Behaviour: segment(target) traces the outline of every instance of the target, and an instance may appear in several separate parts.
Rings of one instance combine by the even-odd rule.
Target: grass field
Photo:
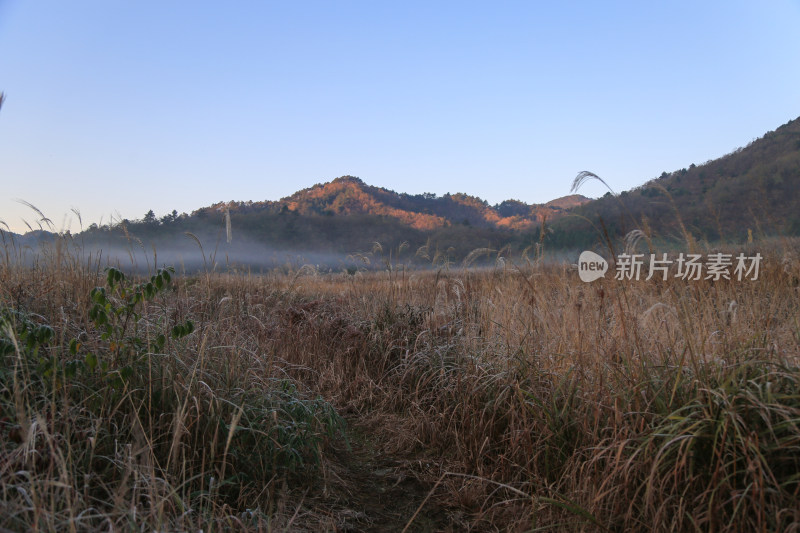
[[[20,267],[8,241],[0,272],[0,527],[11,530],[274,531],[562,531],[792,531],[800,521],[800,274],[797,242],[771,243],[757,281],[599,280],[587,285],[567,265],[501,264],[491,270],[447,269],[321,274],[308,266],[289,274],[203,273],[187,275],[161,269],[141,278],[101,265],[64,238],[39,253],[35,265]]]

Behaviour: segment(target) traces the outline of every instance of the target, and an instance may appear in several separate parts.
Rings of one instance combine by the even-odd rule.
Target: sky
[[[275,200],[342,175],[356,175],[369,184],[407,193],[470,193],[495,204],[510,198],[538,204],[569,194],[572,180],[583,169],[599,174],[617,192],[635,187],[663,173],[723,156],[800,115],[800,0],[633,2],[306,1],[254,2],[77,0],[73,2],[0,0],[0,90],[7,96],[0,113],[0,218],[13,232],[36,228],[39,216],[19,200],[33,204],[61,230],[79,231],[81,225],[140,218],[151,208],[159,217],[172,211],[187,212],[224,200]],[[607,191],[592,181],[578,192],[595,197]]]

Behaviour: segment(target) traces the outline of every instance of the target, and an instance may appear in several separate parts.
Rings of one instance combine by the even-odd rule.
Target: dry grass
[[[140,344],[125,340],[121,352],[89,318],[92,288],[105,283],[102,268],[66,243],[43,253],[34,267],[16,267],[13,249],[0,267],[0,306],[7,312],[3,334],[7,348],[0,370],[0,526],[12,529],[157,529],[348,530],[408,528],[495,530],[636,530],[791,531],[800,520],[800,312],[800,264],[789,255],[794,245],[772,246],[758,281],[599,281],[585,285],[565,266],[514,267],[508,263],[490,271],[451,270],[320,275],[311,267],[289,275],[259,276],[216,274],[181,276],[141,306],[134,319]],[[416,479],[414,504],[392,523],[369,517],[389,512],[355,485],[384,482],[366,480],[353,458],[392,457],[399,473]],[[85,362],[89,352],[114,363],[106,370],[66,372],[70,361]],[[153,338],[190,318],[195,332],[157,346]],[[52,336],[28,342],[43,324],[52,328]]]

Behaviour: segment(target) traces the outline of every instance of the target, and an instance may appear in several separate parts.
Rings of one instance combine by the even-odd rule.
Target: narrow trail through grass
[[[349,420],[346,438],[336,444],[324,489],[309,502],[311,506],[328,509],[337,532],[398,532],[403,530],[414,517],[408,531],[434,532],[448,530],[447,514],[429,495],[434,484],[424,479],[421,470],[426,461],[422,458],[393,455],[380,450],[380,446],[362,429],[357,426],[357,420]]]

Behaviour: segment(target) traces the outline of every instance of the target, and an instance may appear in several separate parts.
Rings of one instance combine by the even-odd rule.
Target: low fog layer
[[[146,273],[165,266],[173,266],[178,272],[217,271],[249,271],[254,273],[279,270],[291,271],[310,263],[320,270],[344,270],[355,267],[372,267],[372,261],[366,262],[357,254],[334,254],[309,251],[283,250],[266,246],[262,243],[239,241],[230,243],[209,241],[199,244],[194,238],[184,236],[183,241],[153,243],[132,239],[128,244],[81,242],[81,238],[58,236],[34,239],[6,234],[6,243],[2,250],[3,260],[10,264],[20,264],[31,266],[53,260],[77,261],[101,268],[111,265],[130,272]]]
[[[156,240],[142,240],[130,234],[124,236],[110,233],[101,236],[40,234],[20,236],[5,233],[0,251],[6,263],[32,266],[54,260],[75,262],[100,269],[110,265],[128,272],[147,273],[166,266],[173,266],[177,272],[188,273],[203,271],[254,273],[279,271],[293,272],[309,264],[320,272],[333,272],[365,270],[373,271],[411,266],[415,269],[439,268],[446,265],[452,268],[484,269],[526,264],[530,259],[492,249],[482,248],[475,258],[444,254],[434,260],[433,255],[408,246],[384,246],[373,242],[371,249],[346,253],[291,249],[267,245],[241,235],[229,242],[218,231],[216,236],[208,233],[161,236]],[[544,258],[548,263],[574,262],[578,253],[559,251],[557,255],[549,254]]]

